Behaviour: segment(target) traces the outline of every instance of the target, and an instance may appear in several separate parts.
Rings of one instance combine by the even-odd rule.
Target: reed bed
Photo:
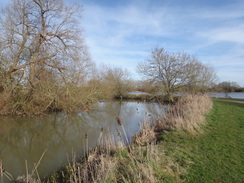
[[[134,143],[139,145],[144,146],[148,144],[154,143],[156,139],[155,126],[149,125],[149,123],[148,122],[144,122],[143,124],[142,122],[141,128],[138,134],[134,135],[133,137],[133,141]]]
[[[149,138],[153,141],[150,142],[145,140],[146,134],[150,134],[154,131],[149,132],[150,126],[146,124],[141,125],[144,127],[142,131],[133,138],[135,143],[128,144],[128,138],[124,128],[122,120],[120,118],[116,118],[117,124],[122,128],[121,132],[117,127],[117,136],[108,135],[104,136],[102,135],[103,131],[101,131],[101,135],[99,138],[99,144],[96,148],[91,151],[86,151],[88,152],[86,156],[80,160],[77,161],[74,154],[73,162],[72,160],[64,169],[50,177],[47,182],[70,182],[79,183],[94,182],[98,183],[103,182],[147,182],[153,183],[160,182],[155,175],[156,170],[158,166],[156,165],[159,160],[159,152],[158,147],[154,142],[155,138]],[[123,134],[125,138],[121,138]]]
[[[79,183],[94,182],[98,183],[103,182],[146,182],[150,183],[161,182],[156,178],[155,174],[157,167],[156,163],[159,162],[159,152],[158,147],[151,144],[146,146],[132,146],[129,149],[128,146],[118,146],[114,147],[108,146],[100,146],[96,147],[93,151],[89,153],[85,159],[81,162],[74,160],[68,164],[62,172],[51,177],[48,182],[70,182]]]

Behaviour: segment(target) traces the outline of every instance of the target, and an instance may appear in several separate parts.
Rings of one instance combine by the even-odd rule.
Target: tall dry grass
[[[144,127],[148,128],[147,130],[143,129],[144,131],[136,135],[137,141],[136,139],[137,144],[128,144],[128,136],[123,141],[122,134],[126,137],[126,132],[117,130],[117,136],[110,136],[112,135],[103,136],[101,131],[101,135],[99,138],[100,145],[91,151],[86,151],[87,155],[83,159],[78,162],[74,155],[73,161],[72,161],[62,170],[58,173],[49,178],[49,182],[70,182],[79,183],[94,182],[98,183],[102,182],[144,182],[153,183],[160,182],[155,175],[156,170],[158,166],[157,163],[160,160],[158,146],[155,146],[154,142],[147,143],[143,136],[147,133],[151,134],[153,131],[149,133],[151,126],[144,124]],[[123,127],[122,121],[117,119],[118,125]],[[142,145],[138,144],[145,143]],[[118,141],[116,140],[121,139]]]
[[[147,121],[143,123],[142,122],[141,128],[138,134],[135,134],[133,137],[133,143],[137,144],[141,146],[144,146],[148,144],[154,143],[156,139],[155,126],[156,125],[150,125]]]
[[[97,147],[94,151],[90,152],[86,159],[82,162],[72,161],[65,169],[61,174],[54,176],[50,179],[50,182],[70,182],[79,183],[94,182],[98,183],[113,182],[146,182],[151,183],[160,182],[155,175],[157,167],[156,163],[159,162],[159,154],[157,146],[152,145],[142,146],[140,148],[132,146],[130,149],[125,146],[118,148],[111,148],[115,150],[111,151],[109,146],[110,152],[107,147]]]
[[[212,102],[210,98],[208,96],[204,95],[187,95],[182,97],[173,105],[169,106],[169,109],[165,116],[157,122],[156,127],[156,129],[160,131],[163,130],[176,129],[180,129],[193,132],[198,130],[202,123],[203,124],[205,119],[204,116],[212,107]]]

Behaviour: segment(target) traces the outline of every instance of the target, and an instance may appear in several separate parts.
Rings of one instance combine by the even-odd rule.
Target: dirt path
[[[225,101],[237,103],[244,104],[244,101],[233,100],[229,99],[215,99],[218,100]]]

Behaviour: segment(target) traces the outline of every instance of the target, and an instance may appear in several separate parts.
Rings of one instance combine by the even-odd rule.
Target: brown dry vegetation
[[[80,110],[85,110],[89,108],[91,104],[98,100],[96,94],[91,87],[83,88],[85,87],[69,86],[68,88],[60,87],[55,88],[53,87],[42,86],[36,89],[31,92],[22,88],[14,90],[7,90],[0,93],[0,115],[38,115],[42,114],[46,112],[59,111],[72,112]]]
[[[204,116],[212,107],[212,102],[210,98],[208,96],[204,95],[188,95],[180,98],[175,104],[170,106],[169,110],[163,119],[159,119],[156,126],[156,129],[160,131],[171,129],[181,129],[192,132],[198,130],[201,124],[203,124],[205,119],[204,120]]]
[[[179,181],[181,176],[186,173],[186,169],[181,166],[180,163],[172,159],[168,156],[160,149],[160,145],[156,143],[156,134],[160,131],[172,129],[182,129],[191,132],[198,130],[200,125],[204,123],[204,115],[212,108],[212,101],[206,95],[191,95],[180,98],[179,100],[175,105],[171,106],[168,112],[163,119],[160,119],[155,125],[151,126],[146,123],[142,125],[142,130],[134,136],[133,143],[125,147],[126,141],[115,142],[112,137],[104,137],[103,143],[92,151],[88,153],[86,157],[81,161],[76,161],[75,159],[71,162],[62,170],[49,178],[49,182],[146,182],[150,183],[163,181],[165,177],[173,177],[175,181]],[[118,131],[118,136],[125,132]]]
[[[123,140],[122,135],[126,137],[126,133],[123,127],[123,123],[117,118],[118,124],[122,127],[122,131],[117,129],[118,135],[117,137],[111,136],[103,136],[103,130],[98,141],[99,146],[89,152],[88,141],[87,138],[86,156],[81,159],[77,158],[74,154],[73,159],[70,163],[48,178],[41,180],[38,174],[37,168],[41,160],[38,163],[33,171],[23,176],[17,178],[16,182],[52,182],[56,183],[61,182],[76,182],[74,183],[86,182],[146,182],[144,183],[164,182],[164,180],[173,180],[173,182],[180,182],[182,177],[187,173],[188,166],[183,166],[180,162],[168,155],[161,147],[157,137],[162,131],[169,130],[176,128],[191,132],[195,132],[204,122],[204,115],[212,108],[212,102],[209,97],[202,95],[188,95],[180,98],[176,104],[171,106],[164,118],[157,121],[154,125],[150,125],[147,123],[142,124],[140,132],[133,137],[133,142],[126,146],[128,139]],[[120,139],[120,142],[114,139]]]

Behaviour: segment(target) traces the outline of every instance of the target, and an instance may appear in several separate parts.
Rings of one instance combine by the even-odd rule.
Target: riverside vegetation
[[[212,101],[209,97],[202,95],[182,96],[175,105],[171,106],[164,118],[158,120],[152,125],[144,123],[140,132],[134,136],[132,143],[128,144],[127,139],[121,137],[127,135],[123,127],[123,121],[118,118],[117,136],[121,141],[115,141],[113,136],[103,136],[103,130],[98,140],[100,144],[91,151],[86,150],[86,157],[80,158],[74,154],[72,161],[55,173],[46,178],[40,178],[38,175],[38,166],[41,162],[41,158],[32,172],[26,172],[26,175],[17,178],[15,182],[238,182],[242,183],[244,179],[243,172],[243,143],[244,135],[243,130],[244,112],[244,105],[242,104],[216,100]],[[1,174],[10,177],[6,171]],[[88,138],[86,142],[88,145]]]
[[[128,91],[132,91],[136,88],[127,71],[120,68],[113,68],[109,66],[98,68],[93,63],[80,28],[81,26],[80,17],[82,9],[78,4],[67,4],[60,0],[27,0],[23,1],[13,0],[0,13],[0,115],[21,115],[26,116],[41,115],[53,111],[75,112],[81,110],[88,110],[97,100],[122,99]],[[187,179],[188,171],[198,162],[191,158],[182,160],[169,154],[170,149],[164,149],[165,139],[172,138],[174,142],[174,134],[186,133],[189,137],[193,138],[192,134],[201,136],[205,133],[201,126],[204,122],[204,116],[212,108],[212,101],[205,95],[192,95],[180,97],[177,102],[173,96],[173,92],[187,92],[191,93],[204,92],[212,86],[216,78],[214,70],[210,67],[201,63],[198,59],[184,52],[172,53],[168,52],[163,48],[154,48],[145,61],[138,65],[138,72],[145,76],[150,87],[144,87],[155,92],[166,92],[166,100],[174,103],[165,117],[156,121],[154,125],[149,124],[145,121],[140,132],[134,136],[133,143],[129,144],[121,119],[117,119],[120,126],[117,130],[120,141],[114,141],[113,137],[101,135],[99,146],[92,151],[86,153],[86,157],[80,159],[74,155],[74,160],[58,172],[45,179],[38,178],[38,169],[39,161],[32,173],[26,172],[26,176],[19,177],[16,181],[21,182],[136,182],[155,182],[170,181],[177,182]],[[0,177],[7,176],[11,179],[10,175],[0,167]],[[237,118],[232,117],[238,121],[243,117]],[[221,109],[221,104],[216,106]],[[172,133],[167,131],[177,131]],[[240,155],[235,155],[238,159]]]
[[[164,119],[158,120],[156,124],[151,126],[145,123],[142,129],[134,138],[133,143],[126,147],[122,141],[115,143],[111,137],[104,138],[103,143],[91,152],[81,161],[74,160],[61,170],[50,177],[45,181],[50,182],[238,182],[242,183],[244,179],[243,172],[243,138],[244,140],[243,128],[244,114],[243,116],[244,105],[219,101],[214,101],[213,109],[211,99],[206,96],[184,96],[176,104],[170,108]],[[118,129],[118,135],[126,133]],[[206,115],[212,107],[211,111],[206,117]],[[119,123],[123,128],[123,122]]]
[[[128,144],[127,134],[123,127],[123,122],[120,118],[117,119],[120,128],[117,129],[118,135],[122,139],[119,141],[115,141],[113,136],[103,136],[101,130],[101,135],[99,139],[99,144],[93,151],[87,152],[87,154],[84,158],[80,159],[74,155],[73,160],[66,166],[46,179],[34,179],[36,171],[31,172],[34,174],[21,177],[17,179],[20,182],[93,182],[161,182],[165,180],[173,180],[180,181],[182,176],[186,175],[189,168],[192,163],[188,164],[189,167],[185,167],[177,160],[171,157],[167,153],[168,149],[161,148],[165,142],[162,139],[162,134],[167,134],[168,132],[177,130],[195,134],[201,131],[201,126],[204,122],[204,115],[212,108],[212,102],[209,97],[202,95],[188,95],[180,98],[176,103],[177,104],[171,106],[164,118],[157,120],[153,125],[149,125],[146,121],[143,125],[140,132],[134,136],[132,143]]]

